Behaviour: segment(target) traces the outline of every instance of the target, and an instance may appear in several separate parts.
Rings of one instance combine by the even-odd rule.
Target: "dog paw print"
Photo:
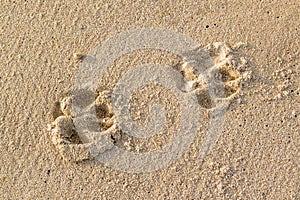
[[[64,160],[72,162],[77,162],[85,160],[92,160],[93,158],[90,151],[94,144],[89,143],[89,139],[80,135],[76,130],[74,120],[74,115],[72,105],[72,96],[68,93],[59,102],[55,102],[51,111],[53,122],[50,124],[48,124],[48,130],[51,134],[52,140],[53,143]],[[95,99],[90,106],[88,112],[91,112],[95,114],[97,118],[97,126],[99,125],[102,134],[107,136],[114,135],[117,130],[114,125],[114,117],[111,106],[110,101],[110,96],[108,91],[97,91],[95,94]]]
[[[188,92],[193,92],[197,97],[199,105],[204,108],[209,110],[213,109],[217,109],[226,103],[227,107],[240,93],[241,89],[240,85],[243,80],[243,77],[237,69],[242,67],[237,64],[236,60],[230,47],[222,43],[216,43],[213,45],[208,45],[206,48],[210,55],[211,56],[213,65],[211,66],[203,64],[203,61],[196,58],[195,55],[197,55],[197,49],[193,52],[189,54],[187,56],[181,70],[187,82]],[[199,64],[202,69],[201,73],[197,72],[195,65],[199,68]],[[189,56],[191,54],[194,56]]]

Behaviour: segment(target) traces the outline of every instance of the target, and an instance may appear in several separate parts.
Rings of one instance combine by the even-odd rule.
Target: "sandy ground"
[[[0,199],[300,199],[299,181],[300,115],[299,16],[299,4],[296,0],[288,1],[203,1],[175,1],[160,3],[156,2],[78,1],[2,1],[0,11],[1,42],[0,55],[0,145]],[[240,50],[248,61],[248,66],[252,73],[252,79],[242,84],[242,93],[226,113],[226,121],[224,130],[213,150],[201,160],[197,156],[201,147],[201,136],[197,137],[187,152],[168,168],[149,173],[127,173],[109,168],[94,161],[75,163],[66,161],[62,159],[47,130],[47,125],[53,120],[50,111],[54,103],[59,100],[62,94],[70,90],[80,63],[73,57],[73,53],[87,54],[103,41],[117,33],[135,28],[157,27],[176,31],[184,34],[204,45],[219,41],[233,45],[240,42],[248,45]]]

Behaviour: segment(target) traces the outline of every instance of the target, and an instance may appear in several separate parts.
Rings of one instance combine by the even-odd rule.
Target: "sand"
[[[5,1],[1,3],[0,93],[0,199],[300,199],[299,177],[300,115],[299,14],[299,3],[295,1],[244,1],[226,1],[188,2],[174,1],[161,3],[155,2],[100,2],[94,1],[84,2],[71,0],[46,2],[40,1]],[[98,162],[84,149],[76,149],[84,140],[76,138],[67,138],[75,147],[72,159],[66,159],[61,149],[70,148],[63,143],[53,141],[53,127],[49,126],[58,116],[67,115],[68,111],[65,105],[62,113],[59,106],[64,97],[69,95],[84,58],[100,44],[118,33],[141,28],[162,28],[186,35],[204,47],[219,42],[232,48],[237,60],[245,64],[244,68],[233,67],[231,72],[226,68],[224,73],[242,78],[233,93],[238,90],[238,94],[230,100],[222,132],[210,152],[203,157],[199,157],[206,132],[209,128],[209,110],[211,106],[200,92],[200,107],[201,129],[187,150],[168,167],[145,173],[137,173],[117,170]],[[132,107],[133,112],[132,117],[140,124],[146,123],[149,119],[137,113],[148,113],[141,105],[142,100],[153,94],[155,98],[148,101],[153,103],[157,99],[166,104],[166,110],[175,121],[167,121],[168,134],[161,134],[150,140],[137,140],[133,142],[125,135],[117,131],[113,133],[113,140],[118,147],[137,153],[145,151],[158,149],[170,141],[176,132],[176,119],[181,116],[175,100],[162,101],[167,98],[173,98],[171,92],[155,86],[149,86],[136,94],[136,107]],[[113,82],[120,78],[120,71],[125,64],[137,64],[140,60],[147,61],[151,60],[176,66],[178,57],[159,51],[140,52],[122,57],[114,63],[114,67],[103,83],[108,80],[107,88],[114,86]],[[105,111],[101,116],[101,126],[110,131],[112,113]],[[189,70],[182,72],[187,78],[193,80],[193,74]],[[107,99],[98,99],[99,106]]]

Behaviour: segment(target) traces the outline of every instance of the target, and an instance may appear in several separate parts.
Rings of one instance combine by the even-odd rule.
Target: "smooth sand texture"
[[[300,112],[299,19],[299,2],[295,1],[244,1],[227,1],[187,2],[173,1],[169,3],[145,2],[112,2],[53,1],[49,2],[37,1],[1,1],[0,16],[1,35],[0,62],[0,146],[0,199],[299,199],[300,190],[299,185]],[[213,150],[203,159],[197,159],[201,148],[201,136],[195,139],[189,150],[169,168],[150,173],[134,174],[117,171],[92,161],[76,163],[63,161],[47,129],[47,124],[53,121],[50,108],[71,88],[80,63],[73,54],[87,54],[101,42],[119,32],[136,28],[148,28],[155,27],[173,30],[185,34],[204,45],[219,41],[234,45],[240,42],[247,43],[238,51],[247,59],[253,78],[242,85],[242,92],[237,101],[233,102],[226,114],[226,120],[224,131]],[[208,121],[203,121],[203,127],[207,126]]]

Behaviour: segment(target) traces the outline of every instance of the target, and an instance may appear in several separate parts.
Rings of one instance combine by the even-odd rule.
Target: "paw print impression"
[[[244,63],[240,64],[237,60],[240,59],[233,55],[233,51],[228,45],[221,43],[215,43],[215,44],[206,46],[205,48],[209,53],[210,57],[211,55],[213,65],[211,66],[205,63],[200,59],[195,58],[195,52],[188,54],[182,67],[182,72],[187,82],[189,88],[188,92],[193,92],[197,97],[199,105],[204,108],[209,110],[212,109],[216,109],[222,105],[226,104],[227,106],[240,94],[241,90],[240,86],[242,81],[242,76],[238,69],[244,67]],[[200,73],[196,71],[196,64],[202,68],[202,72]]]

